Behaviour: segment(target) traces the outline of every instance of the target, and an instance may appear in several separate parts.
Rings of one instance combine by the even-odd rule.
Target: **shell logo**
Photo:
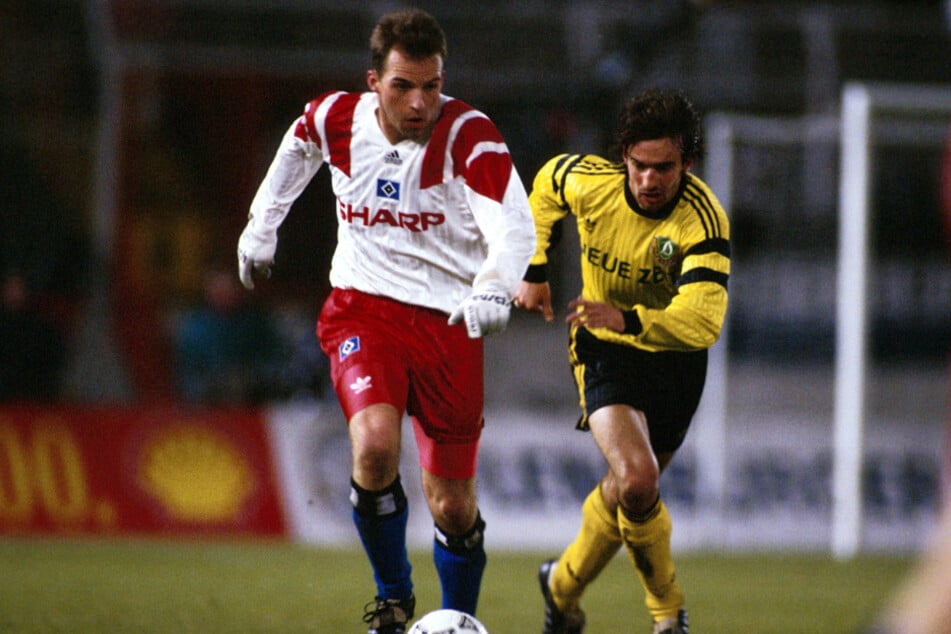
[[[246,457],[234,442],[222,433],[199,425],[170,425],[149,437],[139,457],[138,477],[141,487],[162,505],[172,519],[193,523],[214,523],[236,519],[254,490],[254,475]]]

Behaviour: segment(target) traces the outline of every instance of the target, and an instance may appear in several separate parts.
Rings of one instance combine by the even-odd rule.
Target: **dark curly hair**
[[[630,99],[624,106],[619,119],[618,131],[615,138],[616,150],[619,154],[640,141],[668,138],[672,138],[680,143],[682,157],[685,162],[702,158],[705,151],[701,118],[693,105],[681,91],[667,89],[650,89]]]
[[[423,10],[411,9],[388,14],[381,18],[371,34],[370,43],[371,67],[382,75],[387,58],[393,47],[402,48],[410,58],[419,59],[440,55],[445,62],[447,55],[447,44],[444,32],[435,18]]]

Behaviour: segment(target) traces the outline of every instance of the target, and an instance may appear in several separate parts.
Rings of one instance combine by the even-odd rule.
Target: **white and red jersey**
[[[458,100],[443,96],[441,112],[431,137],[424,145],[409,139],[393,145],[385,137],[376,119],[377,93],[330,92],[308,103],[302,116],[290,127],[251,205],[251,217],[243,239],[268,242],[299,195],[324,163],[329,164],[336,201],[338,237],[330,274],[331,284],[449,313],[474,291],[493,290],[513,295],[535,249],[535,231],[526,193],[501,134],[484,114]]]

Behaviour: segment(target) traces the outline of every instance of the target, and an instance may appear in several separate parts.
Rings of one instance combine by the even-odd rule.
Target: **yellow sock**
[[[620,533],[631,560],[646,591],[646,605],[654,620],[659,621],[666,618],[675,617],[684,604],[683,594],[677,582],[670,546],[672,526],[670,516],[662,500],[658,499],[657,503],[645,521],[636,522],[630,519],[619,508],[617,516]]]
[[[551,576],[550,583],[553,598],[558,608],[566,612],[577,605],[587,584],[594,580],[620,549],[621,539],[615,515],[610,512],[603,499],[599,485],[589,494],[582,507],[582,520],[581,527],[575,539],[562,554]]]

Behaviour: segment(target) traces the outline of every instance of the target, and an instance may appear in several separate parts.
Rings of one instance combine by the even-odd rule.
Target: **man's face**
[[[625,148],[624,161],[627,168],[629,187],[638,205],[645,211],[655,211],[670,202],[678,192],[683,178],[692,163],[683,161],[679,144],[672,137],[642,141]]]
[[[402,49],[394,47],[387,57],[382,76],[374,70],[368,71],[367,79],[369,88],[378,94],[380,103],[377,115],[381,128],[389,141],[394,144],[407,139],[422,143],[428,140],[440,111],[440,96],[444,80],[443,60],[440,55],[422,59],[411,59]]]

